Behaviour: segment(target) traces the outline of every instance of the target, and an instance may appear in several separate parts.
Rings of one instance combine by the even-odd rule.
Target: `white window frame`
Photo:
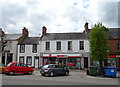
[[[84,50],[84,41],[79,41],[79,50]]]
[[[56,50],[61,50],[61,41],[57,41],[56,44]]]
[[[32,56],[27,56],[26,63],[28,65],[32,65]]]
[[[50,42],[46,41],[48,42],[45,42],[45,50],[50,50]]]
[[[32,51],[33,53],[37,53],[37,44],[33,44]]]
[[[72,50],[72,41],[68,41],[68,50]]]
[[[25,53],[25,44],[20,44],[20,53]]]
[[[19,58],[19,62],[25,63],[24,62],[24,56],[20,56]],[[22,60],[22,61],[21,62],[21,60]]]

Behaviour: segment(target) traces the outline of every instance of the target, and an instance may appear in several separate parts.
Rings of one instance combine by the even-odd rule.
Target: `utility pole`
[[[0,64],[2,61],[2,38],[0,36]]]
[[[4,35],[4,31],[3,33],[2,28],[0,28],[0,63],[2,63],[2,55],[4,50],[5,44],[3,40],[4,38],[3,39]]]

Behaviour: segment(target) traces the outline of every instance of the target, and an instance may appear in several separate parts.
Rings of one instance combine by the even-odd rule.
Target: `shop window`
[[[68,50],[72,50],[72,41],[68,41]]]
[[[26,61],[27,65],[32,65],[32,57],[30,56],[27,57],[27,63]]]
[[[116,67],[116,63],[115,58],[108,58],[108,66],[112,66]]]
[[[50,42],[46,42],[46,50],[50,50]]]
[[[57,45],[57,50],[61,50],[61,42],[59,40],[56,45]]]
[[[33,48],[32,51],[33,53],[37,53],[37,44],[33,44]]]
[[[25,51],[25,44],[21,44],[20,47],[20,53],[24,53]]]
[[[20,56],[19,58],[19,62],[25,63],[24,62],[24,56]]]
[[[79,41],[79,44],[80,48],[78,49],[83,50],[84,50],[84,41]]]
[[[68,67],[72,69],[76,69],[80,68],[80,58],[69,58],[68,61]]]

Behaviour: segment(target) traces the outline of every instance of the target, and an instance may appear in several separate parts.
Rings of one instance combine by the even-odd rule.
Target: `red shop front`
[[[59,64],[60,65],[67,66],[70,68],[76,69],[74,68],[79,69],[83,69],[84,67],[84,58],[82,58],[80,54],[43,54],[43,65],[50,64]]]

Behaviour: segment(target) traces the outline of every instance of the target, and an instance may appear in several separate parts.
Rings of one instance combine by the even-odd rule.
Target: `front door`
[[[6,64],[10,63],[11,61],[12,63],[13,54],[12,53],[8,53],[7,55],[7,59]]]
[[[84,68],[88,68],[88,57],[85,57],[84,60]]]
[[[35,68],[39,68],[39,58],[40,57],[36,56],[34,58],[34,66]]]

